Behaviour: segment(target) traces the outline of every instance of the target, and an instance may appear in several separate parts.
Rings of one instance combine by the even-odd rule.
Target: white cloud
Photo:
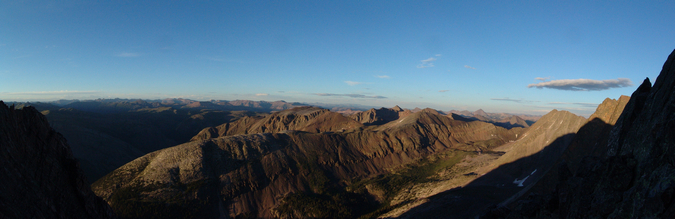
[[[466,65],[463,67],[471,69],[476,69],[476,68]]]
[[[343,81],[346,83],[350,86],[354,86],[359,84],[363,84],[363,82],[349,81]]]
[[[122,52],[124,53],[120,53],[115,56],[122,57],[137,57],[141,55],[138,53]]]
[[[421,60],[421,62],[426,63],[438,60],[436,58],[430,57],[430,58],[423,60]]]
[[[418,65],[417,64],[417,68],[423,68],[434,67],[434,64],[432,62],[437,60],[436,58],[430,57],[430,58],[423,60],[421,60],[422,63]]]
[[[378,76],[374,76],[382,79],[390,79],[390,76],[386,75],[376,75]]]
[[[533,87],[543,89],[541,88],[546,88],[562,90],[577,91],[595,91],[632,86],[633,85],[630,79],[624,78],[620,78],[616,79],[601,80],[583,79],[567,79],[555,80],[533,84],[528,84],[528,89]]]
[[[264,93],[259,93],[255,94],[255,96],[267,96],[270,94]]]
[[[434,56],[438,57],[442,56],[442,54],[437,54]]]

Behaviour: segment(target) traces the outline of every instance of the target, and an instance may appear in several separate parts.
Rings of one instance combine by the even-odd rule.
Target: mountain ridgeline
[[[515,140],[522,129],[510,130],[480,121],[459,121],[430,109],[419,111],[381,125],[365,126],[340,114],[319,108],[305,107],[278,112],[262,118],[248,117],[216,127],[206,128],[188,143],[154,152],[132,161],[97,181],[92,186],[97,194],[107,200],[120,216],[134,218],[148,217],[159,212],[167,212],[167,216],[179,214],[206,217],[228,216],[233,217],[338,217],[351,218],[373,211],[389,199],[392,194],[382,193],[381,182],[368,182],[368,179],[386,174],[410,164],[415,165],[423,158],[442,153],[459,153],[461,147],[464,153],[474,153]],[[482,143],[475,146],[467,147],[467,143]]]

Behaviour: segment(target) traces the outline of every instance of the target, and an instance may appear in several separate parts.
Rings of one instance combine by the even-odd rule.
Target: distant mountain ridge
[[[482,121],[500,121],[509,120],[511,116],[516,116],[524,120],[529,121],[528,126],[532,124],[542,117],[542,115],[517,114],[503,113],[488,113],[482,110],[483,109],[479,109],[473,112],[465,110],[461,111],[456,110],[452,110],[448,112],[467,117],[472,117],[477,118]]]
[[[264,101],[238,100],[229,101],[223,100],[200,101],[178,98],[171,98],[160,100],[124,99],[114,99],[76,100],[61,100],[53,102],[64,108],[72,108],[84,111],[111,113],[116,112],[127,112],[147,108],[170,107],[174,109],[188,108],[193,109],[203,109],[227,111],[238,111],[243,110],[259,112],[265,112],[278,111],[306,105],[297,102],[289,103],[281,100],[272,102]]]
[[[214,127],[204,129],[191,139],[191,141],[203,140],[225,136],[261,133],[275,133],[287,131],[302,131],[316,133],[341,131],[339,132],[349,131],[363,127],[363,125],[340,114],[332,112],[326,109],[306,106],[308,107],[298,107],[291,109],[274,113],[263,117],[246,117]]]

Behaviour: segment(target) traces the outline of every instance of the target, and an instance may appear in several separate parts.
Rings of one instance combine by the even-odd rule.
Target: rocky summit
[[[44,116],[34,108],[28,107],[21,109],[15,109],[14,106],[9,107],[0,100],[0,167],[0,218],[113,218],[112,210],[108,204],[93,193],[78,163],[74,158],[65,138],[51,128]]]
[[[565,157],[561,158],[554,174],[548,174],[539,187],[551,188],[534,190],[528,195],[516,201],[492,208],[483,218],[675,218],[675,54],[674,50],[668,58],[653,86],[647,78],[633,94],[620,115],[616,117],[618,110],[612,110],[610,106],[605,113],[598,113],[597,123],[584,126],[582,130],[605,123],[595,132],[588,130],[580,133],[575,141],[592,143],[568,148]],[[600,136],[591,141],[588,136]],[[612,125],[614,118],[617,122]],[[618,101],[625,101],[624,97]]]

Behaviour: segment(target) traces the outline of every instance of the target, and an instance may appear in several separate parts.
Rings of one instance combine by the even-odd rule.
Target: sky
[[[366,105],[376,107],[433,108],[439,110],[460,110],[533,114],[544,114],[553,109],[566,110],[582,116],[589,116],[603,100],[631,94],[647,76],[654,83],[668,55],[675,49],[674,1],[354,1],[10,1],[0,0],[0,101],[48,101],[62,99],[130,98],[150,99],[183,98],[198,100],[254,100]]]

